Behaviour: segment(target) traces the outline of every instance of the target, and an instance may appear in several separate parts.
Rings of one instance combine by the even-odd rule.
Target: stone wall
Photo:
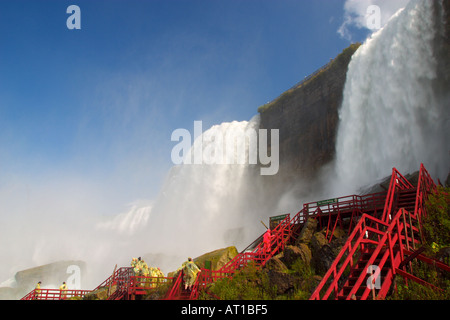
[[[336,137],[339,120],[339,111],[342,101],[348,65],[354,52],[359,48],[360,44],[354,44],[346,49],[325,67],[303,82],[284,93],[274,101],[257,109],[261,115],[260,129],[279,129],[280,141],[280,148],[279,152],[280,168],[279,172],[276,176],[263,178],[271,183],[292,184],[294,180],[300,178],[310,180],[316,176],[318,170],[334,158]]]

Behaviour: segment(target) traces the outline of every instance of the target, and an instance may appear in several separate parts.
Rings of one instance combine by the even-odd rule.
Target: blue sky
[[[250,120],[257,112],[258,107],[277,96],[336,56],[353,41],[363,41],[368,34],[366,30],[348,25],[351,39],[337,32],[349,16],[345,0],[225,0],[156,0],[126,1],[122,0],[20,1],[0,1],[0,191],[13,190],[2,198],[24,199],[27,194],[49,185],[49,190],[77,194],[69,187],[85,190],[103,190],[97,201],[109,201],[112,207],[136,199],[154,197],[171,165],[170,153],[175,143],[170,140],[171,132],[179,127],[192,130],[194,120],[202,120],[204,130],[214,124],[235,120]],[[81,30],[69,30],[66,26],[67,6],[77,4],[81,10]]]

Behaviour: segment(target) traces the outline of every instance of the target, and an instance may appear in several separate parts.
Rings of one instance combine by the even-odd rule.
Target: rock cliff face
[[[300,179],[313,183],[319,169],[331,161],[335,155],[335,146],[339,122],[339,110],[341,106],[347,71],[352,56],[361,44],[354,44],[347,48],[331,62],[299,84],[285,92],[272,102],[259,108],[261,129],[279,129],[280,140],[279,159],[279,173],[275,176],[262,178],[268,183],[275,184],[281,188],[287,184],[292,189],[293,181]],[[442,0],[443,11],[440,6],[436,6],[435,14],[436,30],[436,58],[439,62],[438,78],[443,80],[435,84],[436,96],[441,100],[450,102],[449,86],[450,82],[450,0]]]
[[[14,278],[9,287],[4,287],[0,288],[0,299],[19,299],[35,288],[38,281],[42,282],[41,287],[46,289],[59,288],[63,281],[67,282],[69,289],[80,289],[85,288],[86,263],[84,261],[74,260],[70,260],[68,261],[60,261],[32,268],[20,271],[16,273]],[[74,283],[80,286],[79,288],[74,288]]]
[[[270,103],[262,106],[258,109],[260,116],[260,129],[267,129],[269,133],[271,129],[279,129],[279,172],[274,176],[260,176],[260,188],[265,189],[260,191],[270,203],[279,203],[276,210],[285,210],[285,201],[289,202],[293,199],[301,199],[313,197],[312,193],[320,192],[321,184],[318,171],[335,158],[335,146],[339,121],[339,111],[343,98],[343,94],[348,66],[352,56],[359,47],[359,43],[350,46],[329,63]]]
[[[319,168],[334,158],[337,128],[339,120],[338,111],[342,101],[347,69],[352,55],[358,48],[360,44],[353,44],[345,50],[327,65],[291,89],[284,93],[274,101],[257,109],[261,115],[260,129],[279,129],[280,141],[279,157],[280,161],[280,176],[300,176],[308,178],[312,178]]]

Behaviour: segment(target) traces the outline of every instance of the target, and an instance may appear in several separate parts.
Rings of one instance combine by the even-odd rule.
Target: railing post
[[[410,250],[408,234],[407,229],[406,219],[405,214],[405,210],[402,209],[402,213],[404,228],[403,227],[404,231],[404,234],[406,246],[407,249]],[[401,241],[401,238],[400,239]]]
[[[333,289],[335,297],[336,301],[338,297],[338,285],[337,281],[335,281],[334,287]],[[336,277],[337,275],[336,271],[336,268],[334,268],[333,271],[333,281]]]

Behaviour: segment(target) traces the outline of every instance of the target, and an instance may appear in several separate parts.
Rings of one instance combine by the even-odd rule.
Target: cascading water
[[[173,167],[159,197],[154,205],[149,223],[149,232],[158,238],[163,240],[168,249],[194,254],[201,254],[205,248],[216,249],[225,244],[223,237],[224,231],[240,228],[244,223],[249,214],[244,214],[253,190],[251,180],[257,170],[252,170],[255,166],[248,163],[236,164],[210,164],[201,162],[201,164],[184,164]],[[195,153],[195,148],[201,147],[204,155],[212,150],[218,150],[217,145],[220,141],[211,137],[224,137],[237,131],[252,130],[256,132],[259,125],[258,116],[249,121],[224,123],[212,127],[196,139],[191,150],[185,157],[189,157]],[[236,150],[244,150],[247,154],[250,146],[245,140],[241,140],[242,146],[237,145]]]
[[[183,163],[172,168],[157,198],[151,205],[139,209],[133,206],[128,213],[122,214],[110,221],[103,222],[97,227],[121,234],[132,234],[135,246],[134,254],[141,255],[148,253],[161,254],[157,262],[159,267],[170,272],[189,256],[195,256],[229,245],[241,246],[247,245],[264,231],[264,226],[255,223],[259,217],[269,217],[270,205],[262,203],[257,180],[260,175],[260,167],[252,163],[249,159],[251,151],[255,147],[248,138],[236,139],[233,150],[227,150],[227,145],[222,148],[225,138],[240,133],[253,132],[257,134],[259,126],[259,115],[249,121],[229,122],[213,126],[196,138]],[[224,150],[224,154],[231,154],[239,158],[240,152],[244,152],[243,162],[236,159],[236,163],[210,163],[211,157],[214,158],[214,151]],[[194,155],[197,147],[203,150],[203,160],[197,164],[187,159]],[[164,256],[178,264],[168,266],[164,260]],[[179,260],[173,260],[174,255]],[[134,223],[139,222],[139,227]]]
[[[418,1],[412,0],[406,8],[398,12],[383,29],[375,34],[355,53],[349,66],[342,105],[340,112],[340,121],[336,149],[336,182],[330,192],[352,193],[358,188],[389,175],[393,167],[405,173],[417,171],[421,162],[437,175],[445,179],[448,172],[450,162],[449,153],[449,97],[448,78],[439,72],[440,63],[439,59],[440,41],[443,23],[439,17],[442,10],[442,1]]]
[[[439,72],[439,57],[436,49],[442,22],[439,18],[442,2],[412,0],[404,10],[398,12],[384,28],[374,35],[358,49],[349,65],[343,103],[340,112],[340,122],[336,148],[335,179],[328,178],[324,181],[332,187],[327,193],[333,197],[353,193],[360,187],[389,175],[393,166],[405,173],[417,171],[422,161],[430,170],[442,176],[447,174],[449,161],[448,146],[449,127],[448,104],[448,88],[442,89],[442,76]],[[259,190],[259,171],[257,166],[246,164],[183,164],[172,168],[158,198],[141,219],[142,242],[141,252],[163,252],[170,255],[193,256],[228,245],[249,244],[263,229],[248,233],[241,233],[243,227],[258,224],[259,219],[279,213],[287,213],[292,211],[278,211],[277,205],[264,198],[264,193]],[[203,133],[196,141],[188,156],[192,156],[199,139],[203,139],[202,151],[209,152],[215,148],[211,136],[224,136],[235,131],[257,130],[259,126],[258,116],[250,121],[224,123],[213,127]],[[128,221],[135,221],[128,215],[122,215]],[[124,227],[116,221],[110,225]],[[226,241],[226,235],[230,236],[231,241]],[[296,199],[300,206],[302,199]],[[248,145],[243,148],[248,152]]]
[[[331,185],[337,187],[328,191],[331,197],[353,193],[359,187],[390,174],[393,166],[403,172],[417,171],[421,162],[438,174],[447,174],[449,161],[448,146],[449,127],[448,122],[448,86],[442,90],[442,76],[439,72],[439,59],[436,48],[440,44],[437,40],[440,30],[439,10],[441,3],[426,0],[418,1],[413,0],[403,11],[397,13],[387,25],[358,49],[349,66],[342,107],[336,149],[335,173],[337,177]],[[227,245],[243,246],[248,244],[265,230],[257,221],[275,214],[293,212],[278,208],[278,204],[267,198],[267,188],[262,191],[259,166],[250,164],[203,164],[179,164],[172,168],[158,197],[152,203],[141,208],[133,206],[129,212],[97,225],[100,229],[131,237],[122,237],[124,251],[128,256],[155,253],[178,257],[166,265],[164,259],[149,262],[170,272],[189,256],[196,256]],[[196,140],[187,156],[193,156],[200,140],[203,153],[210,154],[217,146],[211,137],[223,136],[238,131],[255,130],[259,129],[259,117],[249,121],[222,123],[207,130]],[[242,148],[248,153],[248,145],[238,145],[236,149]],[[296,199],[296,203],[300,206],[303,199]],[[331,177],[325,180],[329,184]]]
[[[390,174],[392,167],[397,167],[402,173],[416,171],[422,161],[432,173],[445,178],[448,172],[449,156],[449,77],[440,71],[439,34],[442,30],[442,21],[438,13],[442,11],[442,1],[412,0],[406,8],[394,16],[389,23],[358,49],[349,66],[342,107],[340,113],[340,124],[337,138],[334,188],[328,192],[331,197],[353,193],[359,187]],[[171,170],[158,198],[150,203],[133,205],[129,211],[107,221],[98,222],[87,218],[76,228],[71,224],[72,233],[60,231],[55,242],[44,239],[31,238],[29,248],[47,257],[50,251],[52,259],[62,259],[69,255],[86,260],[91,269],[99,271],[92,285],[96,285],[104,279],[105,271],[116,263],[122,266],[127,265],[131,257],[151,253],[160,253],[180,257],[165,265],[155,261],[148,262],[171,272],[188,256],[196,256],[227,245],[247,245],[265,230],[257,221],[272,215],[291,211],[277,211],[277,204],[267,197],[267,189],[261,192],[259,167],[251,164],[195,164],[174,166]],[[202,134],[203,138],[219,133],[225,135],[236,130],[259,129],[259,121],[257,117],[249,121],[226,123],[213,127]],[[209,152],[212,148],[212,141],[203,144],[203,149]],[[34,264],[46,263],[42,258],[33,260]],[[91,231],[85,224],[95,226]],[[299,207],[303,199],[296,199]],[[327,177],[326,182],[330,183],[331,178]],[[54,234],[53,229],[46,234]],[[67,252],[63,257],[59,252]],[[14,247],[11,251],[20,251]]]

